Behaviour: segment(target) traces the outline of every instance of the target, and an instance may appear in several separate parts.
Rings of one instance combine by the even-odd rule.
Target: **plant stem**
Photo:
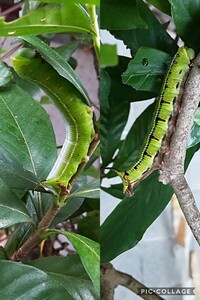
[[[44,216],[38,225],[37,231],[33,233],[19,249],[15,252],[11,258],[12,260],[16,260],[19,261],[29,253],[33,247],[37,245],[40,241],[41,240],[40,236],[47,230],[49,226],[52,222],[58,212],[60,211],[61,207],[53,203],[52,203],[48,209]]]
[[[93,4],[86,4],[86,7],[90,17],[92,27],[94,31],[93,37],[93,41],[94,47],[98,61],[99,63],[100,59],[100,42],[99,29],[97,16],[96,11],[96,6]]]

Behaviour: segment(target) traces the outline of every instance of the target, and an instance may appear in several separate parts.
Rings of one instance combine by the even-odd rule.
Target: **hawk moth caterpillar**
[[[34,57],[25,51],[24,50],[11,59],[16,72],[23,78],[31,81],[39,85],[42,90],[50,97],[64,119],[66,126],[66,137],[60,153],[53,167],[46,180],[42,181],[41,184],[44,188],[50,186],[58,193],[62,192],[67,194],[70,189],[69,182],[70,180],[76,172],[80,163],[84,161],[87,157],[88,150],[91,142],[93,139],[95,134],[93,120],[93,112],[92,108],[85,104],[83,97],[70,82],[58,74],[52,66],[39,57]]]
[[[156,100],[156,105],[155,109],[150,126],[150,128],[146,136],[143,146],[140,151],[138,155],[137,160],[133,162],[127,170],[121,171],[113,169],[120,177],[122,181],[123,185],[123,190],[126,195],[131,195],[133,192],[133,187],[135,187],[155,169],[154,165],[156,158],[161,150],[162,143],[168,131],[169,127],[169,121],[173,116],[176,102],[177,102],[186,79],[190,66],[191,61],[195,56],[193,49],[182,46],[178,50],[173,59],[165,76],[160,93]]]

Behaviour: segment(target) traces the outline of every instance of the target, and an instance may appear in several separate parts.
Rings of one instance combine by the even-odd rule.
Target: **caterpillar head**
[[[117,175],[121,178],[123,186],[123,193],[128,196],[131,196],[133,194],[133,190],[130,178],[129,179],[129,174],[125,171],[119,171],[115,169],[111,168],[116,174],[117,172]]]

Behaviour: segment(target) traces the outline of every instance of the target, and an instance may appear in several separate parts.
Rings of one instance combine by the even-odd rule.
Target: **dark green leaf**
[[[7,185],[0,178],[0,228],[4,228],[9,227],[15,224],[25,222],[32,222],[32,220],[23,202],[18,199],[17,197]]]
[[[71,193],[67,199],[74,198],[82,197],[83,198],[99,198],[100,186],[100,184],[99,179],[92,182],[87,183],[87,184],[79,189],[78,189],[72,193]]]
[[[23,163],[23,167],[35,174],[37,178],[45,179],[51,169],[56,157],[56,146],[54,134],[51,122],[50,122],[49,117],[42,107],[35,101],[23,90],[14,84],[0,92],[0,109],[1,113],[0,124],[0,145],[4,148],[18,161]]]
[[[112,33],[116,38],[124,41],[125,45],[132,50],[133,56],[134,56],[138,49],[142,46],[146,46],[154,48],[173,55],[177,50],[177,46],[175,42],[166,31],[164,27],[157,19],[152,12],[143,1],[138,1],[138,10],[141,17],[147,23],[148,27],[147,29],[121,30],[113,30]]]
[[[54,234],[62,234],[66,236],[72,244],[78,253],[83,264],[97,291],[99,291],[100,287],[100,258],[99,254],[100,250],[99,244],[83,236],[76,234],[68,232],[57,230],[48,230],[45,235]]]
[[[34,190],[34,189],[39,182],[39,179],[31,172],[24,169],[23,167],[16,158],[5,149],[4,148],[0,146],[0,178],[8,185],[13,189]]]
[[[31,36],[27,36],[29,37],[22,37],[22,39],[30,44],[37,49],[48,63],[51,64],[54,69],[62,76],[71,82],[79,91],[84,97],[87,103],[89,103],[89,98],[87,93],[83,85],[82,84],[80,79],[69,64],[68,65],[67,61],[54,50],[41,40],[39,38]]]
[[[146,0],[158,9],[163,12],[169,15],[171,14],[171,8],[169,3],[168,0],[162,1],[164,0]]]
[[[99,237],[100,226],[99,213],[98,211],[94,211],[92,212],[87,214],[87,216],[84,216],[78,220],[78,224],[77,233],[93,240],[97,242],[100,242]]]
[[[121,183],[120,184],[116,184],[112,185],[108,188],[105,187],[101,187],[102,190],[115,197],[115,198],[122,199],[124,198],[123,189],[123,187]]]
[[[100,61],[101,67],[112,66],[114,66],[118,64],[118,60],[117,51],[116,45],[102,44],[101,45]]]
[[[113,30],[125,30],[139,28],[147,28],[147,23],[146,25],[145,19],[142,18],[139,11],[138,10],[138,1],[136,0],[128,1],[130,0],[124,0],[123,2],[119,0],[112,0],[108,1],[106,0],[102,0],[101,3],[101,27],[102,29]]]
[[[145,144],[145,140],[148,130],[150,127],[151,121],[155,106],[156,105],[152,104],[139,116],[130,129],[126,138],[122,144],[117,156],[114,162],[114,166],[113,167],[119,170],[124,170],[132,164],[137,158],[139,151],[140,150],[142,145]]]
[[[85,300],[94,299],[98,299],[98,296],[91,281],[86,272],[82,264],[78,255],[74,254],[65,257],[48,257],[40,259],[35,260],[29,263],[32,266],[45,272],[49,276],[59,283],[70,295],[73,299],[80,299]],[[68,299],[67,297],[61,299]]]
[[[136,188],[134,196],[129,197],[125,197],[123,201],[115,208],[102,225],[101,232],[101,256],[102,262],[108,262],[113,259],[121,253],[135,246],[141,239],[147,229],[160,214],[168,203],[173,193],[172,188],[164,185],[158,181],[158,172],[154,172],[149,176]],[[194,154],[200,147],[200,142],[198,145],[188,150],[185,162],[185,168],[187,168],[191,159]],[[119,235],[122,242],[119,244]]]
[[[60,284],[59,280],[57,280],[52,276],[41,270],[31,266],[18,263],[6,260],[0,260],[0,266],[1,274],[4,274],[0,278],[0,287],[1,285],[0,293],[0,299],[5,299],[9,300],[18,299],[33,299],[42,300],[46,299],[51,300],[59,300],[64,299],[73,300],[74,298],[69,294],[67,290],[64,286]]]
[[[167,68],[169,55],[159,50],[146,47],[141,47],[136,54],[134,58],[130,62],[126,71],[122,75],[122,80],[124,84],[128,84],[137,90],[149,91],[159,93],[160,89],[160,85]]]
[[[200,49],[199,36],[199,31],[197,30],[200,26],[200,20],[199,16],[200,6],[200,0],[168,0],[171,4],[173,20],[176,26],[176,30],[180,38],[185,42],[188,47],[194,47],[197,52],[198,50],[198,53]]]
[[[76,198],[74,199],[70,199],[67,203],[60,211],[56,216],[53,221],[51,225],[51,226],[55,226],[55,225],[68,219],[79,209],[84,201],[84,199],[82,198]]]
[[[6,64],[0,61],[0,87],[4,87],[8,85],[12,79],[12,73],[8,67],[7,68]]]
[[[74,52],[77,48],[80,42],[80,40],[75,40],[70,42],[69,42],[64,45],[60,46],[54,49],[59,53],[60,57],[61,55],[66,61],[70,61],[69,60]]]
[[[68,2],[67,4],[51,4],[43,6],[31,12],[27,15],[16,20],[8,23],[4,21],[4,17],[0,19],[0,28],[1,36],[10,36],[29,35],[50,33],[65,32],[83,32],[92,33],[92,29],[90,25],[90,21],[88,16],[83,7],[77,4],[72,2]]]

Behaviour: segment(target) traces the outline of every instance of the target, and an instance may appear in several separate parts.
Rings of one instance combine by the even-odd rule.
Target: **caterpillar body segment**
[[[19,55],[16,55],[12,60],[15,71],[23,78],[31,81],[37,83],[52,100],[64,119],[66,126],[66,137],[60,153],[51,171],[46,180],[40,183],[44,186],[51,186],[58,192],[64,188],[69,191],[68,183],[74,174],[75,174],[80,164],[87,155],[90,144],[94,137],[93,112],[92,108],[85,104],[83,97],[69,81],[59,75],[52,66],[38,57],[30,58]]]
[[[160,151],[162,144],[163,140],[167,133],[170,120],[173,116],[175,104],[179,101],[182,96],[182,92],[183,86],[187,77],[191,62],[195,55],[193,49],[187,48],[183,46],[178,49],[178,50],[173,59],[164,79],[160,95],[157,97],[155,111],[152,118],[151,125],[145,140],[142,148],[138,155],[137,160],[125,171],[121,171],[115,170],[117,174],[121,177],[123,184],[123,190],[125,194],[130,195],[132,194],[133,187],[135,187],[143,179],[149,175],[154,168],[155,159]]]

